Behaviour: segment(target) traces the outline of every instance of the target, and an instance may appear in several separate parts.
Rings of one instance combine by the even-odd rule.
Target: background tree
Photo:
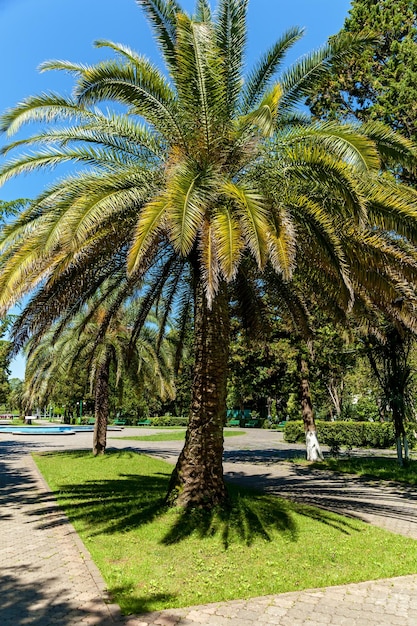
[[[380,386],[385,413],[390,417],[394,424],[397,449],[397,458],[400,465],[409,460],[409,450],[405,426],[407,419],[413,418],[413,399],[411,391],[412,377],[413,373],[410,364],[410,356],[415,340],[415,336],[403,328],[393,325],[390,321],[384,320],[374,332],[370,331],[364,342],[364,350],[368,358],[373,372]]]
[[[173,373],[175,385],[175,397],[160,402],[159,410],[179,417],[186,417],[190,406],[194,363],[193,340],[193,327],[192,318],[189,312],[184,316],[182,315],[172,321],[172,328],[167,335],[167,340],[172,347],[173,353]],[[152,409],[155,414],[156,407]],[[152,403],[152,397],[148,399]]]
[[[346,385],[346,376],[349,371],[355,368],[359,353],[352,330],[349,326],[349,319],[342,324],[316,312],[314,319],[314,342],[312,347],[313,357],[311,369],[313,392],[316,406],[320,406],[320,416],[332,419],[341,419],[345,413],[349,390]]]
[[[354,0],[350,11],[340,35],[370,32],[376,37],[374,43],[361,53],[334,65],[332,73],[325,77],[308,101],[311,109],[316,116],[322,119],[356,119],[361,121],[380,120],[415,141],[417,137],[417,112],[416,103],[417,91],[415,77],[417,69],[417,24],[416,20],[417,4],[414,0]],[[372,368],[382,389],[383,403],[388,406],[395,423],[398,447],[398,459],[402,460],[401,439],[405,436],[403,423],[409,402],[410,364],[405,362],[404,358],[410,358],[410,346],[413,340],[404,327],[396,323],[394,314],[394,322],[390,323],[386,317],[378,333],[371,333],[366,344],[375,347],[368,352]],[[394,168],[393,172],[414,185],[416,181],[415,175],[406,168]],[[405,395],[400,400],[400,388]]]
[[[24,412],[24,396],[23,381],[18,378],[10,378],[9,383],[10,391],[7,400],[7,408],[13,411],[17,411],[20,417]]]
[[[11,390],[9,380],[10,372],[9,367],[10,363],[11,345],[9,341],[0,340],[0,404],[7,404],[8,399],[10,391]]]
[[[337,119],[366,121],[378,119],[413,140],[417,140],[417,88],[415,78],[417,70],[417,25],[415,17],[417,13],[417,2],[413,0],[353,0],[349,14],[339,35],[348,34],[372,33],[375,42],[360,53],[352,56],[334,64],[332,73],[324,77],[307,102],[314,115],[322,119]]]
[[[42,340],[29,342],[26,348],[27,359],[26,364],[25,380],[23,384],[23,402],[25,410],[33,412],[39,407],[44,407],[51,404],[55,404],[63,408],[64,418],[64,423],[73,423],[78,415],[77,404],[85,398],[88,393],[88,370],[87,363],[82,359],[77,359],[75,363],[69,362],[62,342],[54,336],[54,327],[49,332],[42,336]]]
[[[242,416],[244,408],[256,412],[261,419],[272,421],[286,420],[289,396],[294,390],[296,364],[295,359],[296,352],[291,344],[289,331],[282,319],[273,319],[275,309],[266,307],[262,317],[262,333],[254,336],[245,332],[239,320],[235,318],[232,322],[232,336],[229,366],[228,395],[227,404],[230,409],[238,409]]]

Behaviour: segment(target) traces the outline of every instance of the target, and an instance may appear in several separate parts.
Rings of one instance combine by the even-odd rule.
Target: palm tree
[[[172,350],[165,339],[159,341],[156,321],[151,317],[139,336],[132,342],[132,313],[136,303],[131,301],[128,308],[122,307],[113,312],[103,332],[103,322],[110,310],[109,302],[103,303],[91,302],[88,310],[77,315],[68,323],[63,324],[61,320],[52,326],[48,332],[34,335],[28,345],[27,373],[25,382],[27,402],[32,405],[35,401],[43,403],[47,397],[53,393],[55,385],[72,374],[79,375],[79,364],[82,363],[90,382],[90,387],[94,397],[95,421],[93,439],[93,455],[104,454],[106,446],[109,415],[109,384],[111,368],[115,370],[116,386],[120,386],[127,375],[136,388],[138,396],[146,389],[165,400],[174,396],[171,359]]]
[[[65,404],[65,421],[69,420],[76,406],[76,397],[84,396],[88,385],[88,373],[84,363],[78,360],[76,366],[73,362],[72,355],[69,354],[68,347],[65,343],[65,332],[62,339],[56,338],[55,327],[51,327],[42,337],[39,341],[34,338],[25,345],[26,359],[25,379],[23,383],[22,396],[23,405],[28,409],[35,406],[45,406],[51,403]],[[65,390],[65,400],[63,399],[62,390],[63,386]]]
[[[170,349],[166,340],[158,341],[158,334],[155,320],[147,320],[154,323],[153,327],[148,325],[143,328],[139,336],[132,342],[131,338],[133,327],[130,322],[134,305],[130,302],[128,310],[120,310],[113,314],[103,334],[102,321],[107,312],[102,305],[88,321],[80,323],[79,354],[90,355],[90,385],[94,389],[95,407],[95,424],[93,442],[93,455],[104,454],[106,446],[106,439],[109,414],[109,381],[111,364],[116,367],[116,384],[120,385],[123,375],[128,376],[136,387],[138,395],[146,389],[163,400],[174,397],[175,393],[173,383]]]
[[[9,145],[8,150],[34,146],[34,153],[20,156],[3,165],[0,180],[41,168],[71,162],[80,166],[79,172],[58,181],[35,199],[3,236],[0,304],[6,308],[30,290],[38,289],[27,311],[20,341],[39,324],[41,306],[44,320],[52,320],[64,309],[80,309],[84,300],[113,275],[127,270],[126,283],[140,287],[146,278],[145,309],[163,296],[171,306],[184,284],[191,288],[194,310],[195,364],[189,420],[185,444],[172,477],[169,497],[182,505],[214,506],[226,499],[222,462],[228,354],[230,333],[229,304],[231,286],[249,286],[248,272],[259,278],[268,267],[287,283],[304,256],[317,271],[327,271],[347,308],[354,300],[354,285],[349,272],[355,265],[363,229],[395,229],[402,238],[391,246],[403,263],[390,278],[390,288],[405,283],[416,266],[416,194],[380,177],[381,156],[413,165],[416,152],[412,144],[377,124],[353,128],[329,124],[313,124],[295,109],[335,56],[340,58],[362,42],[339,40],[305,58],[287,71],[280,71],[286,51],[303,35],[301,29],[290,29],[267,52],[247,76],[243,75],[248,0],[220,0],[215,15],[206,0],[197,0],[195,16],[187,15],[176,0],[138,0],[155,32],[169,77],[128,47],[110,42],[96,42],[113,50],[117,59],[90,66],[59,61],[43,63],[42,70],[62,70],[74,74],[75,87],[72,99],[52,94],[30,97],[2,117],[2,128],[12,134],[27,122],[47,122],[46,129]],[[126,112],[108,113],[98,107],[109,100],[123,106]],[[383,255],[383,237],[377,233],[373,245]],[[138,329],[146,317],[144,313],[138,316]]]

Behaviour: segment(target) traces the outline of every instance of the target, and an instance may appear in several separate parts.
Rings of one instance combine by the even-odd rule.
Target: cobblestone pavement
[[[75,436],[19,437],[0,433],[0,626],[80,626],[85,625],[120,626],[189,626],[193,625],[220,626],[302,626],[343,625],[367,626],[388,625],[417,626],[417,575],[222,603],[163,611],[139,616],[123,617],[117,606],[109,603],[104,583],[88,552],[71,525],[59,509],[28,453],[34,450],[91,447],[91,434],[79,433]],[[357,517],[391,531],[417,539],[417,497],[413,490],[387,484],[383,487],[352,477],[341,477],[283,463],[282,459],[292,456],[302,456],[303,446],[285,446],[277,435],[262,431],[251,431],[250,443],[244,438],[226,439],[225,472],[228,479],[263,488],[267,491]],[[139,448],[140,450],[174,462],[181,444],[176,442],[147,443]],[[128,441],[113,439],[109,432],[109,445],[119,448],[132,446]]]

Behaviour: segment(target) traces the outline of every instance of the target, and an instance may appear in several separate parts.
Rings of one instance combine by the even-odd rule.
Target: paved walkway
[[[189,626],[193,625],[218,626],[322,626],[326,624],[351,626],[417,625],[417,575],[237,601],[151,613],[140,616],[123,617],[117,606],[109,603],[103,580],[73,528],[57,506],[29,454],[34,449],[90,448],[91,434],[37,438],[0,434],[0,625],[5,626],[78,626],[95,624],[105,626]],[[282,495],[357,517],[392,531],[417,539],[417,496],[411,489],[387,485],[382,489],[374,484],[351,477],[337,477],[282,463],[282,458],[301,455],[302,447],[284,445],[270,433],[263,431],[251,431],[249,450],[241,450],[249,441],[238,437],[226,440],[225,471],[227,479],[260,486],[269,492]],[[181,443],[152,442],[139,449],[174,462]],[[130,442],[112,439],[108,442],[115,447],[127,447]]]

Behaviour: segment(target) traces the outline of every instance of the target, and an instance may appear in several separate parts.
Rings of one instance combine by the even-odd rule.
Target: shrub
[[[171,426],[186,427],[188,423],[188,417],[178,417],[167,415],[163,416],[155,417],[151,418],[151,422],[152,426],[164,427]]]
[[[302,421],[298,420],[290,420],[285,424],[284,433],[284,439],[289,443],[301,443],[305,440],[304,425]]]
[[[341,421],[329,422],[317,421],[317,428],[318,436],[321,443],[329,446],[332,452],[338,453],[343,446],[349,449],[362,447],[382,449],[391,447],[395,445],[395,435],[393,422],[359,422]],[[305,439],[304,426],[302,421],[290,421],[285,425],[284,434],[285,441],[289,443],[302,443]],[[416,437],[414,433],[414,425],[408,424],[406,430],[410,447],[416,446]]]

